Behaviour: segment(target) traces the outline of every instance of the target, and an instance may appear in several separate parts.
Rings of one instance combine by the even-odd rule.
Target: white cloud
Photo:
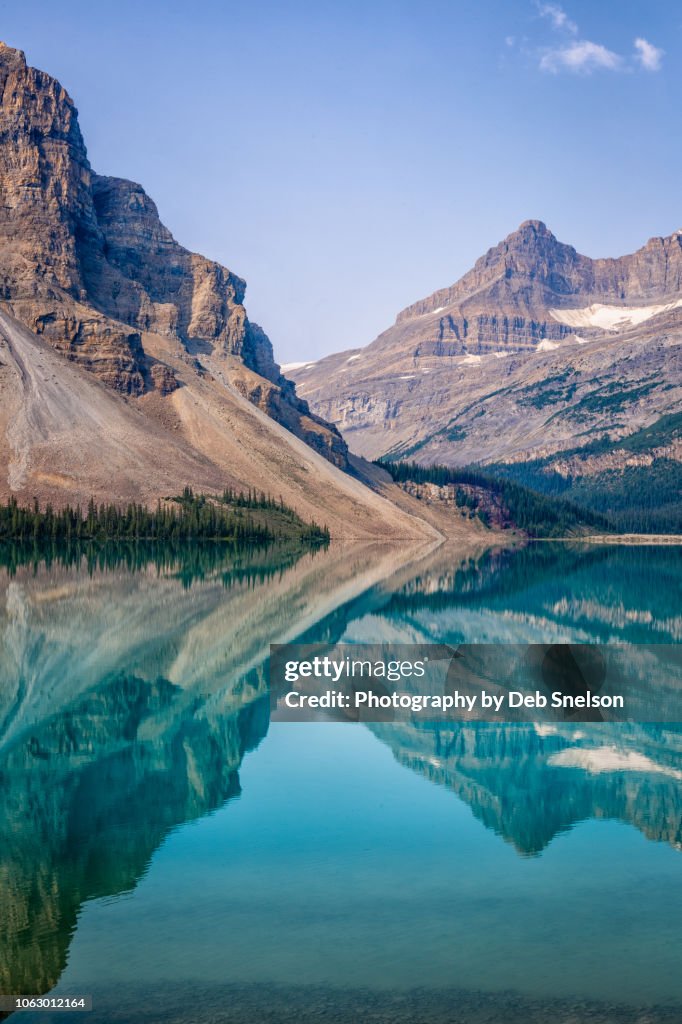
[[[664,51],[658,48],[641,37],[637,37],[634,42],[636,53],[635,59],[640,63],[641,67],[649,71],[657,71],[661,68]]]
[[[579,38],[579,28],[559,3],[535,1],[539,16],[550,22],[552,29],[565,36],[561,44],[539,50],[539,66],[541,70],[553,73],[566,72],[578,74],[589,74],[596,70],[623,71],[632,70],[634,64],[647,71],[654,72],[661,69],[664,51],[640,36],[634,40],[634,56],[626,57],[607,48],[603,44]]]
[[[566,46],[549,50],[542,56],[540,63],[541,70],[555,73],[564,70],[576,73],[588,74],[595,70],[602,69],[616,71],[621,69],[623,65],[622,57],[604,46],[587,40],[578,40]]]
[[[552,3],[541,3],[538,6],[540,16],[549,19],[556,30],[562,31],[566,31],[574,35],[578,33],[578,27],[568,16],[560,5]]]

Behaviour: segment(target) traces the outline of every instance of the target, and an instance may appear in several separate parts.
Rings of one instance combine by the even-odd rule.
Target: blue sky
[[[76,101],[92,165],[98,171],[141,181],[179,242],[224,263],[247,279],[248,314],[268,331],[280,361],[312,359],[330,351],[366,344],[393,321],[399,309],[461,276],[478,256],[528,218],[543,219],[558,237],[591,256],[619,255],[682,226],[680,108],[682,9],[676,2],[572,2],[564,5],[508,0],[318,2],[130,2],[0,0],[0,37],[26,51],[28,61],[58,77]]]

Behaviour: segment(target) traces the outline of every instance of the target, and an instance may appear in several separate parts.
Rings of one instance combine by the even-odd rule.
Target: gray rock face
[[[100,309],[112,318],[135,324],[139,329],[178,336],[186,342],[211,342],[226,353],[243,356],[247,319],[244,307],[245,281],[218,264],[182,248],[160,221],[156,205],[140,186],[128,180],[92,175],[92,195],[99,233],[98,243],[83,247],[81,255],[88,292]]]
[[[397,324],[440,308],[462,303],[468,310],[504,309],[508,312],[545,314],[549,307],[574,307],[575,297],[592,302],[649,302],[680,291],[682,287],[682,234],[677,233],[668,238],[653,238],[636,253],[616,259],[593,259],[580,255],[573,247],[559,242],[543,222],[529,220],[477,261],[473,268],[454,285],[408,307],[397,317]]]
[[[48,75],[28,66],[22,53],[0,43],[0,295],[12,314],[66,356],[118,391],[136,397],[153,390],[164,396],[175,390],[172,371],[149,358],[143,335],[150,333],[173,339],[181,348],[227,360],[221,370],[227,382],[338,466],[346,467],[347,449],[337,430],[313,414],[281,374],[266,334],[249,320],[244,305],[245,281],[221,265],[182,247],[160,221],[157,208],[141,186],[127,180],[96,175],[90,167],[74,104],[60,84]]]
[[[387,331],[365,348],[334,355],[293,371],[299,390],[317,413],[335,422],[353,449],[370,458],[387,455],[432,463],[460,464],[544,458],[599,438],[616,441],[682,407],[682,232],[651,240],[636,253],[616,259],[591,260],[560,242],[540,221],[528,221],[487,253],[458,282],[406,308]]]
[[[0,43],[0,87],[2,98],[0,121],[3,202],[0,208],[0,224],[4,246],[8,251],[3,254],[5,284],[34,291],[33,276],[37,276],[45,287],[62,288],[77,298],[83,286],[77,251],[77,236],[97,231],[90,187],[90,170],[73,103],[60,84],[39,70],[27,67],[23,53]]]
[[[124,393],[139,394],[144,390],[143,357],[139,333],[120,323],[108,323],[98,310],[80,308],[88,299],[82,264],[82,253],[100,242],[91,186],[92,176],[73,103],[59,83],[39,70],[27,67],[23,53],[0,43],[0,242],[1,294],[16,315],[68,357],[95,371],[99,378]]]

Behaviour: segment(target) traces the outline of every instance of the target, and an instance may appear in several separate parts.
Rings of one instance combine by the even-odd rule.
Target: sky
[[[458,279],[483,253],[527,219],[542,219],[560,239],[592,257],[620,255],[681,227],[682,6],[674,0],[582,0],[561,5],[530,0],[377,0],[178,3],[174,0],[59,0],[0,0],[0,39],[25,51],[29,62],[57,77],[75,100],[93,169],[139,181],[156,202],[162,219],[183,245],[221,262],[246,279],[248,316],[267,330],[280,362],[304,361],[369,343],[405,306]]]

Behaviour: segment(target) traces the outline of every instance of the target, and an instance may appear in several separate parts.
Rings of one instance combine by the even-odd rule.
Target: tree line
[[[82,571],[89,575],[122,569],[129,573],[141,572],[151,567],[160,575],[178,579],[185,588],[205,579],[217,580],[227,589],[246,582],[248,586],[256,586],[281,573],[295,563],[307,550],[305,546],[296,542],[284,541],[265,546],[250,545],[239,547],[218,541],[204,541],[197,543],[162,541],[109,540],[105,543],[74,540],[68,543],[60,542],[3,540],[0,544],[0,566],[12,578],[22,568],[28,568],[35,573],[40,567]],[[309,549],[313,555],[324,545],[312,545]]]
[[[617,532],[682,534],[682,465],[672,459],[656,458],[650,465],[636,466],[605,470],[590,476],[562,476],[547,465],[548,460],[537,460],[528,463],[502,464],[487,467],[492,474],[512,479],[522,486],[534,489],[551,498],[559,497],[578,508],[598,513],[606,517]]]
[[[376,463],[388,472],[396,483],[431,483],[438,486],[465,485],[483,488],[494,496],[505,510],[510,520],[520,529],[532,537],[553,537],[564,536],[588,528],[607,531],[613,528],[604,515],[563,500],[550,498],[508,479],[494,477],[477,468],[468,467],[458,468],[441,465],[424,466],[411,462],[391,462],[377,459]],[[461,492],[455,492],[455,499],[458,505],[461,501],[468,507],[473,507],[473,501],[465,499]]]
[[[30,508],[20,506],[14,497],[0,508],[0,541],[65,543],[118,541],[179,542],[211,540],[225,542],[238,546],[271,544],[283,539],[295,539],[312,545],[328,543],[330,537],[328,527],[304,521],[280,499],[262,493],[227,490],[219,497],[196,495],[186,486],[181,496],[157,503],[154,509],[138,502],[121,506],[111,503],[96,503],[92,497],[86,507],[66,505],[56,510],[49,502],[43,509],[36,499]]]

